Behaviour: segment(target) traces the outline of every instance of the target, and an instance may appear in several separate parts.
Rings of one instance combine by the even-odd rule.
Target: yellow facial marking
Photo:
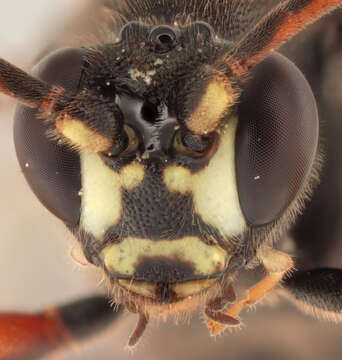
[[[200,216],[204,222],[217,228],[223,236],[231,237],[240,233],[245,229],[246,225],[244,217],[240,205],[237,190],[235,167],[235,136],[237,124],[237,119],[233,117],[222,131],[217,151],[210,161],[207,167],[198,173],[192,174],[189,170],[176,166],[172,166],[165,169],[164,174],[164,182],[167,188],[171,191],[176,191],[182,193],[192,193],[194,204],[194,212]]]
[[[137,163],[133,163],[129,166],[127,166],[123,168],[120,174],[121,182],[122,186],[126,189],[129,190],[133,190],[134,188],[139,186],[142,182],[144,178],[144,168],[141,164]]]
[[[121,173],[117,173],[106,166],[98,155],[87,150],[83,150],[80,155],[81,159],[82,189],[81,218],[81,223],[84,230],[93,235],[96,239],[101,240],[106,231],[111,227],[116,225],[120,219],[122,211],[121,189],[125,188],[130,190],[139,185],[144,176],[144,168],[141,164],[133,163],[126,166],[122,169]]]
[[[183,299],[193,295],[195,295],[204,290],[207,289],[217,282],[217,279],[213,278],[215,279],[211,279],[192,281],[171,284],[170,287],[175,294],[176,294],[178,299]],[[121,286],[132,292],[152,299],[156,297],[157,284],[148,282],[119,279],[118,282]]]
[[[155,296],[156,284],[152,283],[137,281],[127,280],[123,279],[119,279],[118,281],[120,285],[129,290],[143,296],[147,297],[152,298]]]
[[[185,122],[188,129],[194,133],[202,135],[207,134],[215,130],[221,119],[228,109],[234,103],[234,98],[231,86],[225,82],[215,78],[208,85],[203,96],[202,95],[201,101]]]
[[[113,145],[113,141],[109,139],[90,129],[79,120],[64,114],[57,118],[56,123],[56,129],[58,133],[63,135],[72,145],[79,149],[88,149],[94,152],[103,152],[109,150]]]
[[[192,295],[196,294],[203,290],[208,288],[214,284],[217,280],[218,279],[206,279],[208,280],[192,281],[181,283],[177,283],[173,284],[172,288],[179,298],[185,298]]]
[[[81,224],[85,231],[94,235],[97,239],[101,239],[109,227],[113,226],[119,221],[121,214],[121,189],[120,176],[105,165],[99,156],[88,151],[82,151],[81,156],[82,192]]]
[[[191,172],[187,169],[184,168],[180,166],[173,166],[171,167],[166,169],[164,173],[164,182],[169,190],[175,192],[179,192],[183,194],[187,193],[187,192],[191,191],[191,187],[192,183],[191,178]]]
[[[108,245],[102,252],[106,267],[111,271],[129,276],[133,276],[135,272],[135,267],[142,255],[145,258],[167,257],[171,259],[176,257],[178,261],[194,264],[194,275],[201,276],[208,276],[224,269],[227,253],[219,246],[211,246],[207,245],[202,241],[196,237],[185,237],[177,240],[165,240],[155,241],[147,239],[131,238],[126,238],[119,244]]]

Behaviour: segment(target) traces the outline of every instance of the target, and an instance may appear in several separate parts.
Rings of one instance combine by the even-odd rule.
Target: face
[[[73,48],[61,49],[45,58],[32,70],[35,76],[49,83],[59,85],[80,98],[71,122],[66,122],[67,116],[56,118],[57,126],[65,137],[80,145],[73,148],[56,137],[50,123],[37,121],[37,110],[19,106],[15,118],[15,143],[20,164],[32,189],[45,206],[64,222],[76,236],[88,261],[103,269],[111,284],[116,301],[139,310],[148,307],[150,312],[180,309],[187,311],[199,302],[220,296],[225,284],[230,284],[237,269],[253,261],[257,245],[289,223],[291,217],[299,208],[299,201],[307,194],[317,149],[318,127],[316,108],[312,93],[301,73],[290,61],[275,53],[253,71],[250,81],[243,84],[223,59],[232,49],[232,43],[218,36],[208,23],[194,22],[187,25],[149,25],[133,22],[123,26],[117,43],[101,44],[92,48]],[[248,233],[253,233],[256,244],[250,252]],[[78,121],[84,102],[86,123]],[[279,198],[277,202],[267,200],[270,193]],[[304,113],[302,103],[309,104]]]
[[[258,251],[265,243],[269,244],[290,226],[314,186],[318,168],[318,116],[313,94],[305,79],[295,65],[273,50],[309,22],[338,5],[339,1],[299,3],[295,1],[283,4],[263,17],[274,4],[253,5],[221,2],[206,4],[198,2],[192,11],[190,5],[177,0],[169,3],[170,10],[143,0],[136,4],[126,1],[110,26],[118,35],[117,39],[103,39],[91,47],[67,48],[56,51],[43,59],[35,68],[31,77],[2,60],[0,64],[0,91],[20,100],[24,105],[18,107],[15,118],[14,136],[18,158],[27,181],[41,202],[74,233],[88,262],[102,269],[109,280],[115,300],[140,313],[189,310],[193,301],[215,302],[220,297],[230,298],[226,293],[239,269],[259,263]],[[228,22],[212,15],[214,10],[227,15]]]

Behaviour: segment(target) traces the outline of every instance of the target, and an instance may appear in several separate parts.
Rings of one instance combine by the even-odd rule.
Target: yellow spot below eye
[[[234,98],[231,86],[229,83],[215,79],[209,83],[198,105],[185,122],[188,129],[194,133],[203,135],[214,131],[227,110],[234,103]]]
[[[56,121],[56,127],[57,133],[61,134],[68,140],[67,142],[71,145],[79,149],[88,149],[94,152],[103,152],[109,150],[113,146],[113,142],[109,139],[94,131],[89,128],[79,120],[64,114],[58,117]]]

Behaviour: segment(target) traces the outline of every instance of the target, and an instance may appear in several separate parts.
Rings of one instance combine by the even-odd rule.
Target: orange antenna
[[[246,36],[241,39],[231,53],[227,56],[226,61],[238,77],[243,76],[249,69],[263,60],[268,55],[282,44],[300,31],[308,25],[327,13],[333,10],[337,7],[342,4],[342,0],[288,0],[281,3],[277,6],[258,22],[253,29],[248,32]]]

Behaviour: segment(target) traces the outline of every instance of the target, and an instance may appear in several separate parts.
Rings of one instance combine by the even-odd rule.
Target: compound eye
[[[40,113],[23,105],[18,105],[16,111],[14,121],[14,140],[18,159],[26,180],[34,193],[45,207],[69,226],[74,226],[78,224],[80,215],[80,198],[79,194],[81,187],[80,162],[77,153],[47,137],[47,127],[43,121],[36,120]],[[56,51],[42,59],[33,69],[33,75],[51,84],[59,85],[68,90],[74,92],[78,89],[81,77],[84,54],[87,50],[79,48],[64,48]]]
[[[177,45],[178,41],[178,37],[175,30],[169,26],[163,25],[164,26],[160,26],[153,28],[149,36],[149,42],[153,44],[155,48],[156,52],[163,53],[167,52],[171,50]]]
[[[256,66],[243,90],[238,111],[239,121],[236,137],[236,171],[239,197],[242,210],[249,224],[256,226],[267,224],[279,218],[294,200],[306,182],[312,168],[317,151],[319,126],[316,103],[310,87],[300,70],[290,61],[281,55],[275,53]]]

